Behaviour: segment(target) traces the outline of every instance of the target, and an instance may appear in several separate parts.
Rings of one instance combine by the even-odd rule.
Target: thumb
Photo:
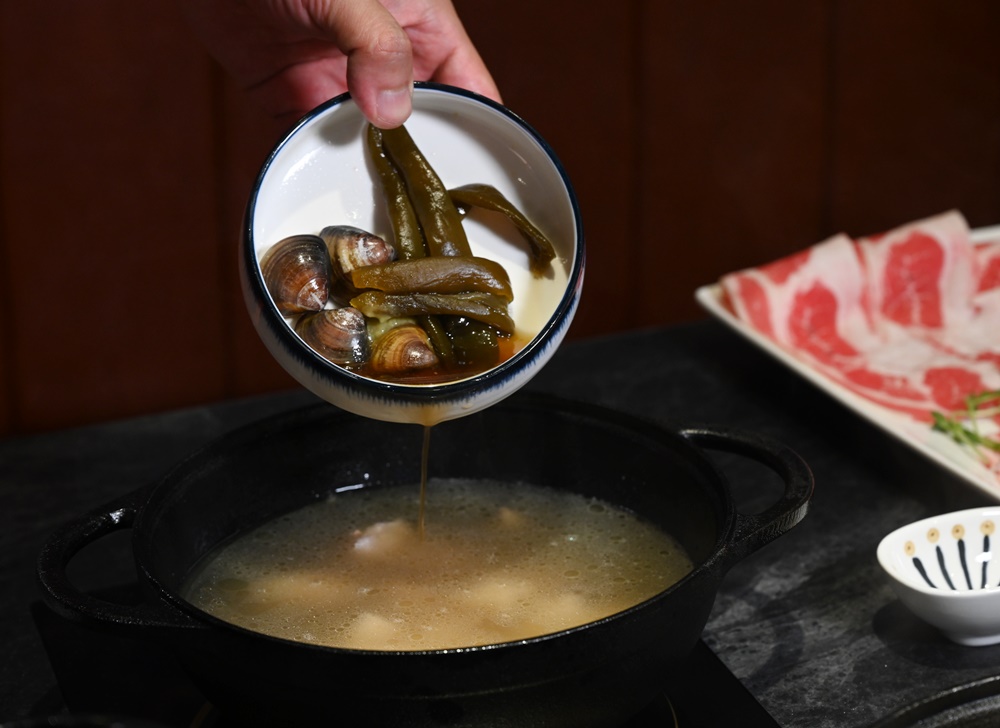
[[[347,86],[353,98],[367,119],[380,128],[396,128],[405,122],[412,110],[413,69],[412,48],[408,35],[378,0],[348,0],[344,2],[333,3],[328,28],[335,35],[337,44],[347,57]]]

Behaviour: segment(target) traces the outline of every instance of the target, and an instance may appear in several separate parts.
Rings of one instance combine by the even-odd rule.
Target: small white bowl
[[[473,253],[500,262],[508,272],[515,295],[510,310],[519,338],[529,342],[513,357],[480,375],[442,384],[397,384],[361,376],[326,360],[301,340],[278,310],[264,284],[259,267],[260,256],[272,245],[288,235],[317,232],[327,225],[350,225],[391,239],[391,229],[385,203],[365,146],[366,121],[349,95],[342,95],[317,108],[297,124],[270,154],[256,180],[246,209],[240,259],[244,297],[255,327],[271,354],[295,379],[323,399],[356,414],[386,421],[431,424],[476,412],[508,396],[528,382],[552,356],[568,330],[579,301],[584,273],[584,240],[578,203],[565,171],[547,143],[528,124],[503,106],[468,91],[432,83],[418,83],[414,91],[413,112],[405,127],[447,188],[480,182],[497,188],[550,238],[557,251],[550,276],[536,280],[528,270],[528,254],[513,228],[470,214],[464,221]]]
[[[912,611],[956,643],[972,646],[984,646],[1000,642],[1000,545],[997,527],[1000,522],[1000,506],[964,510],[927,518],[902,527],[884,537],[877,549],[878,562],[891,578],[892,586],[902,602]]]

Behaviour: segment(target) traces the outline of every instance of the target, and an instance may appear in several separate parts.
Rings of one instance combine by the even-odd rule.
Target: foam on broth
[[[184,596],[196,606],[231,623],[282,638],[330,646],[376,650],[427,650],[499,643],[550,633],[599,619],[639,603],[670,586],[693,568],[689,557],[673,538],[633,515],[597,500],[552,489],[492,482],[432,479],[428,484],[430,507],[423,537],[412,517],[416,489],[368,488],[339,494],[277,519],[237,539],[210,557],[184,589]]]

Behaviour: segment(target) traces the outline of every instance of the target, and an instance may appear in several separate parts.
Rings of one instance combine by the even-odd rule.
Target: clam
[[[266,286],[280,312],[286,316],[323,309],[329,299],[331,270],[330,261],[325,242],[319,236],[304,234],[284,238],[267,250],[260,260],[261,272]]]
[[[348,367],[360,365],[369,360],[370,346],[365,316],[355,308],[345,307],[308,313],[300,317],[295,325],[295,330],[304,341],[318,353],[335,364]]]
[[[398,374],[428,369],[439,365],[439,360],[425,331],[417,324],[405,324],[390,329],[376,338],[372,346],[370,365],[373,372],[388,374]]]
[[[396,260],[396,250],[392,245],[380,237],[355,227],[343,225],[323,227],[319,236],[324,240],[335,272],[345,278],[357,267],[387,263]]]

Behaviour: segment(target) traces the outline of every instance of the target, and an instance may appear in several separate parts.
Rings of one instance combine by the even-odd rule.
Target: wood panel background
[[[589,256],[584,299],[571,338],[701,318],[693,290],[728,271],[773,259],[840,231],[862,235],[955,207],[975,226],[1000,224],[1000,3],[990,0],[623,0],[612,5],[596,0],[457,0],[457,6],[510,106],[549,139],[571,176],[583,209]],[[254,333],[240,297],[235,261],[240,216],[252,177],[282,130],[242,97],[194,39],[171,4],[154,0],[89,0],[53,8],[34,3],[0,3],[0,436],[28,433],[297,386],[274,364]]]

